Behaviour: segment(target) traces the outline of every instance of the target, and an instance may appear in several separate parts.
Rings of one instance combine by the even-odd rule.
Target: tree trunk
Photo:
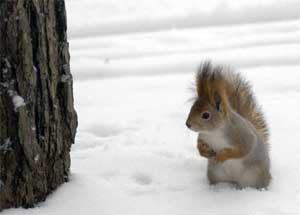
[[[12,207],[32,207],[35,203],[45,200],[46,196],[58,186],[68,180],[68,174],[70,166],[70,151],[71,145],[74,141],[77,125],[77,117],[73,104],[72,78],[69,65],[69,55],[66,31],[66,17],[64,0],[0,0],[0,7],[0,209]]]

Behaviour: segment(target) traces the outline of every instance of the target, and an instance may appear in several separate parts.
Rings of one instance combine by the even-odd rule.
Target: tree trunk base
[[[71,146],[74,141],[77,125],[77,118],[73,102],[73,82],[69,64],[69,50],[66,32],[66,17],[64,0],[6,0],[0,2],[0,140],[0,209],[15,207],[33,207],[35,203],[45,200],[46,196],[61,184],[68,180],[68,176],[70,165],[70,152]]]

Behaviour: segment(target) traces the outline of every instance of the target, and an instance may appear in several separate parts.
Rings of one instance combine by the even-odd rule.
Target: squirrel
[[[209,183],[213,185],[222,182],[226,182],[237,185],[238,188],[253,187],[259,189],[267,188],[271,180],[269,152],[268,147],[269,131],[261,109],[258,105],[252,91],[250,83],[243,78],[240,74],[235,72],[227,66],[215,65],[207,61],[202,64],[199,69],[196,76],[196,86],[197,96],[195,101],[191,108],[186,124],[188,128],[198,133],[197,147],[200,155],[208,159],[207,175]]]

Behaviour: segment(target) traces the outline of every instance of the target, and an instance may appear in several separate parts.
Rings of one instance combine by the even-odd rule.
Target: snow
[[[0,145],[0,153],[4,153],[5,154],[6,152],[11,150],[11,147],[12,143],[10,139],[11,138],[6,138],[8,139],[5,139],[3,144]],[[1,186],[1,182],[0,184]]]
[[[39,156],[41,155],[37,154],[34,159],[35,162],[38,162],[39,160]]]
[[[188,2],[179,2],[175,0],[128,0],[125,5],[124,2],[119,0],[86,0],[84,6],[85,10],[82,9],[82,0],[70,0],[66,2],[69,7],[69,23],[71,24],[70,35],[75,38],[88,37],[102,35],[121,34],[131,32],[137,32],[154,31],[173,28],[196,28],[205,26],[224,25],[230,25],[244,23],[250,23],[265,22],[283,20],[291,20],[299,18],[300,4],[299,0],[212,0],[208,1],[200,0],[190,0]]]
[[[12,95],[12,101],[14,105],[14,110],[17,111],[18,109],[19,108],[26,105],[23,98],[21,96],[17,95]]]
[[[7,88],[7,92],[10,97],[11,97],[13,105],[14,105],[14,111],[17,112],[19,108],[26,105],[25,100],[24,102],[24,98],[19,95],[18,94],[15,90],[11,89],[9,89],[11,84],[12,86],[14,82],[14,81],[9,82],[11,83],[5,83],[1,85],[6,88]]]
[[[124,2],[119,0],[67,0],[71,56],[71,69],[74,79],[74,96],[79,118],[79,126],[75,144],[72,148],[72,161],[70,181],[59,188],[35,209],[10,209],[1,213],[5,215],[95,214],[116,215],[122,214],[191,215],[198,214],[225,215],[246,214],[284,214],[295,215],[300,213],[300,177],[299,134],[300,66],[300,29],[299,0],[248,0],[244,1],[232,0],[205,1],[195,0],[183,3],[173,0],[132,0]],[[211,58],[214,62],[230,64],[250,80],[266,115],[271,131],[270,148],[273,180],[268,190],[262,191],[251,189],[237,190],[226,184],[209,186],[206,177],[206,160],[198,155],[196,148],[196,133],[189,131],[185,126],[185,121],[192,103],[194,72],[200,62]]]

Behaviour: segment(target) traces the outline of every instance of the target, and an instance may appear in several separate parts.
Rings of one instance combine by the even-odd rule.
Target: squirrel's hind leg
[[[238,182],[238,183],[241,188],[250,187],[256,188],[259,189],[266,188],[269,184],[271,177],[268,171],[268,170],[265,169],[257,166],[253,166],[245,171]]]

